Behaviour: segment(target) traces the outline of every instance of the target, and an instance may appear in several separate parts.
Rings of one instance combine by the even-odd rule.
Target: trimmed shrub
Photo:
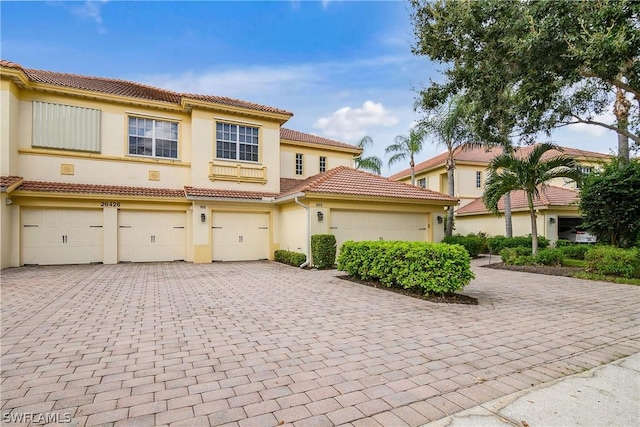
[[[320,269],[330,268],[334,266],[336,255],[336,240],[334,235],[330,234],[311,235],[311,249],[314,266]]]
[[[560,241],[556,242],[557,249],[559,251],[563,254],[565,258],[580,260],[585,260],[585,254],[594,247],[590,245],[586,244],[578,244],[572,243],[560,245],[557,245]]]
[[[389,287],[399,287],[407,289],[420,289],[424,294],[435,295],[450,294],[463,288],[475,277],[470,267],[470,260],[467,252],[463,246],[439,243],[388,241],[376,241],[360,242],[348,241],[342,245],[338,259],[338,268],[355,278],[363,280],[377,280]]]
[[[528,236],[518,236],[509,238],[504,236],[496,236],[487,238],[487,245],[491,253],[500,253],[504,248],[527,247],[531,248],[532,244],[532,239],[530,235]],[[538,236],[538,248],[542,249],[548,247],[550,243],[548,239],[542,236]]]
[[[525,265],[523,257],[529,257],[533,259],[531,255],[532,252],[531,247],[515,247],[513,248],[506,248],[502,249],[499,253],[503,263],[507,265]]]
[[[301,253],[294,252],[285,250],[275,250],[274,257],[275,261],[294,266],[298,267],[306,261],[306,255]]]
[[[466,249],[468,253],[471,258],[476,258],[481,252],[485,246],[486,242],[480,236],[473,234],[468,234],[467,236],[463,236],[458,234],[443,238],[443,243],[452,244],[457,244],[461,245]]]
[[[590,250],[584,255],[587,262],[587,270],[606,275],[620,276],[630,278],[640,278],[640,250],[636,248],[628,249],[622,249],[609,246],[600,246]]]
[[[560,249],[548,248],[539,250],[535,258],[535,263],[541,265],[546,265],[555,266],[560,265],[565,257],[563,253]]]

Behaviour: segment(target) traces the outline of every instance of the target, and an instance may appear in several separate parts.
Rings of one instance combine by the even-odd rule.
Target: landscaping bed
[[[370,281],[360,280],[347,275],[335,276],[341,279],[360,284],[397,293],[415,298],[438,303],[459,304],[478,305],[478,299],[463,294],[455,293],[440,295],[424,295],[419,288],[414,288],[406,289],[394,287],[388,287],[377,281]]]
[[[556,266],[532,265],[507,265],[501,262],[484,265],[481,267],[514,271],[525,272],[548,275],[568,277],[573,277],[574,274],[585,270],[584,268],[578,267]]]

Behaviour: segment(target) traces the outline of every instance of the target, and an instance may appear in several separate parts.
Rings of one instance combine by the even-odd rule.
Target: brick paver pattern
[[[416,426],[538,384],[588,369],[640,351],[640,287],[489,269],[474,266],[477,277],[463,292],[480,299],[479,306],[437,304],[342,280],[338,271],[305,271],[271,262],[202,264],[176,263],[32,267],[3,270],[1,278],[2,346],[1,373],[1,404],[3,423],[20,414],[70,416],[72,425],[154,426],[158,425],[309,426],[351,425],[356,426]]]

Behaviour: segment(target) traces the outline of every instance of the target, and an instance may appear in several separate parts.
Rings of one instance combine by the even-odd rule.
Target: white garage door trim
[[[338,247],[346,241],[351,240],[359,241],[370,240],[392,240],[415,241],[426,241],[427,237],[429,213],[416,213],[377,211],[331,210],[330,227],[330,232],[336,236]]]
[[[118,214],[118,262],[160,262],[184,260],[186,252],[186,213],[178,211],[154,211],[120,210]]]
[[[69,209],[47,208],[22,208],[21,250],[23,265],[55,265],[99,263],[103,262],[104,251],[103,242],[103,211],[98,209]]]
[[[243,212],[213,211],[211,235],[212,247],[212,261],[243,261],[268,259],[270,238],[269,223],[270,214],[266,212]]]

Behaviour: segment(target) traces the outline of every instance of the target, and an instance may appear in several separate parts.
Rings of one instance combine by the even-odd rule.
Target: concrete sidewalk
[[[522,427],[531,426],[640,426],[640,353],[633,355],[584,372],[539,385],[535,387],[502,397],[425,425],[429,427],[480,426],[487,427],[518,426]]]

